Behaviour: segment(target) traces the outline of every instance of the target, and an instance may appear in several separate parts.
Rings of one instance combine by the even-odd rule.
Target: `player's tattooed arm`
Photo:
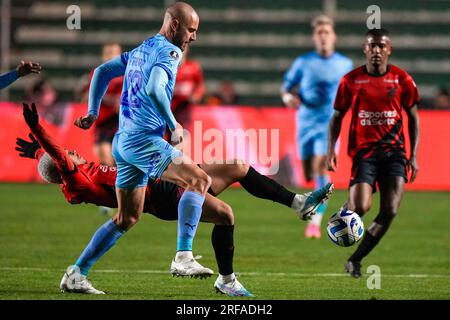
[[[327,158],[327,162],[328,170],[332,171],[336,171],[338,164],[337,157],[335,149],[336,143],[341,131],[342,121],[345,115],[345,112],[336,110],[335,111],[329,125],[329,144]]]
[[[411,152],[408,164],[408,168],[410,173],[410,178],[409,180],[411,184],[415,179],[417,175],[419,168],[417,160],[417,155],[419,139],[419,118],[418,114],[417,105],[414,105],[413,107],[406,109],[406,111],[408,118],[408,128],[411,148]]]

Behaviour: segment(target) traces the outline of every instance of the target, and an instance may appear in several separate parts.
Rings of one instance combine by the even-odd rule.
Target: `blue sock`
[[[329,181],[329,176],[327,175],[320,175],[315,177],[315,190],[317,190],[324,187]],[[323,202],[318,208],[316,212],[316,214],[321,215],[323,215],[325,211],[327,206],[327,202]]]
[[[178,226],[177,247],[177,251],[192,251],[192,242],[195,235],[196,231],[201,215],[202,211],[202,207],[205,197],[198,193],[190,191],[185,191],[180,199],[178,207]]]
[[[80,256],[75,264],[80,269],[80,273],[86,276],[94,263],[108,251],[125,232],[125,231],[121,229],[110,219],[99,228],[97,230],[93,236],[91,240],[83,252]]]

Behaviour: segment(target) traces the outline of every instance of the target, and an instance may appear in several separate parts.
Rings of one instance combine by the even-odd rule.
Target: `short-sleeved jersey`
[[[340,79],[353,68],[352,61],[348,58],[337,52],[328,57],[324,57],[313,51],[298,57],[294,62],[289,70],[285,73],[284,78],[283,87],[287,90],[291,90],[299,85],[298,93],[301,100],[301,105],[298,116],[304,121],[327,123],[331,117],[333,110],[333,104]]]
[[[167,96],[171,101],[178,68],[182,58],[182,53],[180,49],[169,41],[162,34],[158,34],[146,40],[139,46],[131,51],[122,54],[121,59],[126,66],[121,101],[119,121],[119,132],[133,132],[148,131],[162,136],[165,129],[166,123],[162,116],[152,103],[146,91],[146,86],[149,80],[152,68],[156,66],[160,67],[166,71],[169,79],[165,88]]]
[[[387,73],[377,76],[368,73],[365,65],[355,69],[343,77],[339,85],[334,107],[338,111],[345,112],[351,108],[352,117],[349,135],[348,152],[350,157],[360,156],[364,158],[369,157],[374,151],[379,150],[386,152],[393,150],[405,153],[402,110],[410,108],[419,103],[419,94],[416,86],[411,76],[403,70],[393,65],[388,65]]]
[[[61,189],[67,201],[72,204],[89,203],[112,208],[117,208],[118,206],[115,189],[115,182],[117,174],[116,167],[111,167],[102,165],[95,163],[86,163],[88,164],[78,165],[73,172],[61,174],[62,180]],[[172,183],[163,181],[159,179],[149,180],[146,188],[144,206],[144,212],[154,215],[163,220],[176,220],[178,203],[184,191],[184,189]]]
[[[95,204],[101,206],[105,206],[113,208],[117,207],[117,201],[114,187],[117,171],[116,167],[111,167],[94,163],[88,163],[86,164],[78,165],[73,172],[61,173],[62,180],[61,189],[67,201],[72,204],[87,203]]]

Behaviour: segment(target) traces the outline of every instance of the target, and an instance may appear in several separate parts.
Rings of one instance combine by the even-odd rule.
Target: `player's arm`
[[[195,74],[195,77],[196,83],[194,91],[192,95],[191,102],[196,104],[201,102],[205,93],[205,88],[204,77],[203,72],[200,66],[198,64],[198,68]]]
[[[16,69],[9,72],[0,76],[0,89],[2,89],[8,86],[19,78],[27,75],[33,73],[39,74],[42,68],[39,63],[37,63],[29,61],[21,61],[16,68]]]
[[[407,109],[406,108],[406,112],[408,117],[408,128],[410,141],[411,151],[410,157],[408,165],[409,169],[411,173],[410,180],[411,184],[415,179],[419,169],[417,159],[417,155],[419,139],[419,120],[417,104],[412,107]]]
[[[75,120],[75,125],[83,129],[89,129],[98,117],[101,101],[107,89],[109,84],[112,79],[124,75],[126,68],[126,62],[124,56],[122,55],[103,64],[96,68],[93,75],[89,89],[88,106],[88,114]]]
[[[41,147],[50,155],[50,157],[54,160],[57,167],[61,172],[68,173],[73,172],[75,168],[74,164],[64,149],[55,142],[48,134],[45,130],[39,123],[39,117],[34,103],[32,103],[31,107],[27,104],[23,102],[23,112],[24,118],[31,131],[36,138]]]
[[[329,142],[327,158],[327,162],[328,170],[333,171],[337,170],[338,164],[337,157],[335,149],[338,138],[339,137],[342,125],[342,121],[345,115],[345,112],[337,110],[336,109],[330,121],[329,128]]]
[[[301,70],[302,66],[302,59],[298,57],[294,62],[291,67],[284,76],[284,80],[280,89],[280,95],[283,102],[287,107],[292,108],[298,108],[301,102],[297,94],[294,90],[299,84],[301,80],[302,74]]]
[[[182,142],[183,133],[182,132],[182,127],[177,123],[173,114],[170,107],[170,101],[168,96],[166,92],[166,86],[169,80],[169,76],[165,69],[157,65],[152,68],[149,79],[148,83],[146,85],[145,90],[151,101],[163,118],[167,123],[171,132],[171,143],[175,145]]]
[[[347,81],[345,77],[343,77],[340,82],[334,103],[334,107],[335,111],[330,121],[329,128],[329,141],[327,157],[327,162],[328,170],[333,171],[337,170],[338,164],[337,157],[335,149],[338,138],[339,137],[342,125],[342,121],[346,113],[351,105],[351,92],[347,85]]]

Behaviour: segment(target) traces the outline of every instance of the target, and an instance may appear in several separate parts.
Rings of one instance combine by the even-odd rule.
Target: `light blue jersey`
[[[304,120],[308,119],[312,122],[328,122],[333,112],[333,105],[340,79],[347,73],[353,69],[352,61],[348,58],[336,52],[332,55],[328,57],[323,57],[315,51],[299,56],[294,62],[289,70],[285,73],[283,85],[285,89],[289,91],[294,87],[299,86],[298,94],[301,100],[301,106],[299,110],[299,116]]]
[[[298,94],[301,100],[301,105],[297,113],[298,139],[299,143],[300,153],[303,159],[309,158],[314,155],[325,155],[327,151],[328,135],[328,125],[333,113],[333,104],[337,91],[340,80],[344,75],[353,69],[353,64],[350,59],[336,52],[328,57],[323,57],[314,51],[298,57],[284,76],[283,88],[288,91],[299,86]]]
[[[146,85],[148,84],[152,68],[156,66],[160,67],[166,71],[169,79],[165,89],[169,102],[172,98],[173,92],[178,68],[182,58],[182,53],[180,49],[167,40],[164,36],[158,34],[146,40],[139,46],[133,50],[122,54],[121,58],[126,67],[120,107],[119,132],[152,132],[162,136],[166,126],[166,122],[159,111],[152,103],[149,96],[146,91]]]

